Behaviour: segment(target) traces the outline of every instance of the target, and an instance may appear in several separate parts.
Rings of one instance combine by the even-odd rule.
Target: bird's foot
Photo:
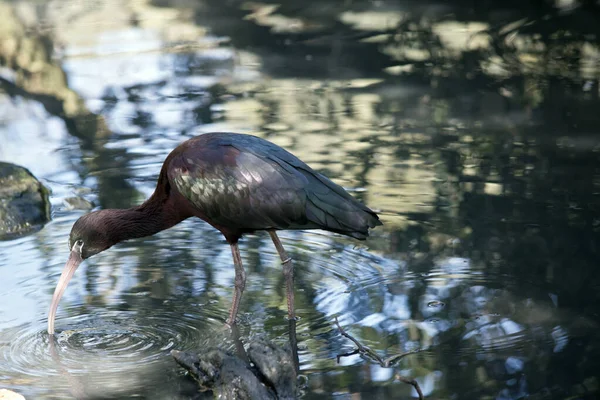
[[[225,322],[224,326],[228,328],[232,328],[237,325],[235,319],[227,318],[227,320]]]

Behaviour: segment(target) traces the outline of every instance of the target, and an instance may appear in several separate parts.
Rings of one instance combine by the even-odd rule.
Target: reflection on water
[[[58,0],[46,3],[0,1],[4,24],[0,24],[0,160],[16,162],[30,169],[52,189],[53,220],[37,233],[0,244],[0,385],[34,398],[197,398],[196,384],[184,378],[168,352],[235,346],[223,328],[231,298],[234,275],[230,251],[220,234],[200,221],[188,221],[153,237],[125,242],[87,261],[77,272],[58,309],[58,339],[51,343],[44,333],[52,291],[67,256],[66,241],[71,226],[91,202],[102,208],[138,205],[152,193],[162,161],[175,145],[196,134],[221,130],[253,133],[283,146],[336,181],[381,214],[383,223],[365,243],[322,232],[283,232],[281,238],[296,265],[297,333],[303,397],[310,399],[352,396],[416,397],[411,387],[393,379],[394,371],[416,378],[426,396],[441,398],[592,398],[600,391],[598,323],[600,276],[598,271],[600,158],[597,24],[588,22],[598,6],[584,1],[465,6],[460,2],[310,2],[300,6],[289,3],[104,1],[93,3]],[[282,346],[288,341],[285,292],[279,259],[266,234],[246,236],[240,247],[249,278],[239,313],[242,342],[262,333]],[[349,333],[383,357],[412,351],[393,368],[383,368],[357,355],[335,359],[353,348],[332,323],[336,316]]]

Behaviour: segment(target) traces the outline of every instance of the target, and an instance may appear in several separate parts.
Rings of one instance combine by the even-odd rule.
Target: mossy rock
[[[39,229],[50,219],[50,213],[49,192],[27,169],[10,163],[0,162],[0,240],[10,239]]]

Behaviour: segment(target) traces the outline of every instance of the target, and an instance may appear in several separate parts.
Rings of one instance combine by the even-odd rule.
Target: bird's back
[[[236,240],[244,233],[267,229],[323,229],[362,239],[368,237],[368,229],[381,224],[376,213],[356,200],[342,188],[279,146],[255,136],[230,133],[209,133],[188,140],[175,149],[168,157],[162,174],[167,174],[169,182],[190,202],[195,214],[222,231],[229,240]]]

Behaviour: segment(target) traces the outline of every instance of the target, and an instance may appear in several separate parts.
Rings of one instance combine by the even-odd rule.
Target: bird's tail
[[[308,185],[314,189],[309,192],[307,198],[306,213],[308,220],[319,226],[319,228],[353,237],[360,240],[366,239],[369,234],[369,228],[373,228],[382,224],[377,214],[373,211],[355,199],[342,188],[334,183],[324,176],[320,174],[316,175],[311,174],[311,178],[316,178],[322,184],[318,185]]]

